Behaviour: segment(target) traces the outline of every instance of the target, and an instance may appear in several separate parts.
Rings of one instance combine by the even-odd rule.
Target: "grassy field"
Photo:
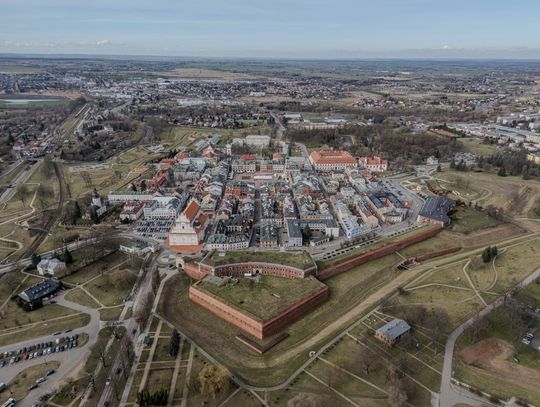
[[[9,65],[4,64],[0,65],[0,72],[5,73],[35,73],[42,72],[41,68],[27,66],[15,65]]]
[[[479,156],[491,156],[501,151],[496,144],[484,144],[482,139],[476,138],[471,138],[460,138],[459,141],[463,146],[466,151]]]
[[[70,194],[71,198],[79,198],[90,192],[95,188],[102,194],[106,194],[111,191],[120,190],[140,175],[133,170],[144,165],[163,156],[161,153],[151,153],[142,146],[138,146],[130,149],[105,162],[108,168],[93,170],[75,170],[68,165],[61,166]],[[83,178],[82,172],[87,172],[90,180],[88,185]]]
[[[533,240],[523,244],[516,245],[500,251],[500,255],[496,259],[494,264],[498,272],[498,278],[494,286],[493,290],[497,292],[501,293],[514,285],[540,266],[540,249],[539,240]]]
[[[460,172],[446,169],[441,173],[437,173],[437,178],[443,181],[448,181],[441,183],[444,187],[454,192],[454,196],[463,200],[475,202],[484,207],[491,205],[501,208],[507,212],[510,216],[522,217],[526,217],[531,209],[536,203],[540,196],[540,182],[535,180],[523,180],[522,178],[513,176],[501,177],[495,174],[486,172]]]
[[[285,329],[290,336],[262,356],[254,354],[234,338],[240,331],[201,307],[193,305],[188,296],[189,279],[181,275],[175,277],[166,284],[158,312],[192,338],[198,343],[205,344],[205,349],[241,377],[251,380],[256,379],[258,384],[267,385],[278,383],[286,377],[305,360],[306,355],[301,353],[283,363],[275,363],[282,353],[293,347],[298,346],[340,315],[348,311],[374,291],[391,281],[398,273],[392,268],[401,258],[396,255],[389,255],[324,281],[330,287],[330,299],[299,320],[293,323]]]
[[[22,327],[19,329],[5,330],[0,335],[0,346],[27,340],[46,335],[50,335],[54,332],[59,330],[61,331],[69,328],[73,329],[85,326],[90,322],[90,316],[87,314],[77,314],[65,317],[53,321],[49,320]]]
[[[540,393],[531,381],[531,375],[535,374],[540,378],[540,361],[539,352],[521,343],[520,339],[527,330],[525,320],[512,329],[513,321],[521,319],[513,310],[500,306],[485,318],[483,327],[474,336],[472,328],[468,330],[458,339],[455,356],[456,374],[458,379],[483,390],[502,399],[509,399],[515,395],[536,405],[540,404]],[[481,353],[478,361],[473,363],[467,362],[464,355],[474,349]],[[499,357],[501,350],[493,349],[493,344],[499,344],[510,351],[505,359]],[[488,360],[488,364],[482,361],[483,357]]]
[[[69,104],[69,100],[67,99],[32,100],[24,103],[15,103],[9,102],[5,100],[0,99],[0,110],[3,109],[45,109],[49,108],[66,106]]]
[[[136,279],[136,274],[127,269],[119,269],[107,273],[85,284],[86,289],[105,306],[111,306],[120,305],[130,292]]]
[[[451,227],[452,231],[460,233],[468,233],[500,224],[501,222],[495,219],[484,212],[471,207],[463,207],[459,206],[452,217],[452,223]]]
[[[97,308],[100,306],[85,292],[81,288],[76,288],[71,290],[66,294],[65,299],[89,307],[93,308]]]
[[[22,326],[41,322],[56,318],[75,314],[75,311],[57,304],[51,304],[30,312],[26,312],[16,304],[15,300],[10,300],[3,310],[3,317],[0,321],[0,330],[5,330]]]
[[[123,306],[119,306],[117,307],[107,308],[103,308],[99,310],[100,314],[100,319],[103,321],[118,321],[123,310]]]
[[[233,263],[250,262],[257,262],[255,261],[283,264],[302,269],[307,269],[315,265],[308,253],[304,251],[292,253],[288,252],[256,251],[230,251],[222,256],[220,252],[214,251],[204,258],[204,263],[214,266],[219,266]]]
[[[309,277],[305,279],[288,279],[276,277],[262,276],[259,283],[249,279],[239,279],[238,283],[229,283],[221,287],[206,281],[198,282],[195,286],[204,292],[209,293],[225,303],[251,316],[255,319],[261,321],[265,321],[270,319],[289,307],[326,286],[314,277]]]
[[[62,281],[69,284],[83,284],[105,273],[109,270],[116,268],[126,261],[126,256],[121,252],[117,251],[93,263],[78,270],[73,273],[62,278]]]

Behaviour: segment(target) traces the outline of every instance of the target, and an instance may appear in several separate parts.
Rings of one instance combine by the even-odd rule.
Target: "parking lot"
[[[136,234],[144,237],[162,240],[166,239],[169,231],[174,224],[174,220],[141,220],[137,225],[134,230]]]
[[[3,368],[7,365],[11,365],[19,363],[23,363],[28,360],[36,358],[44,357],[53,353],[59,352],[63,352],[70,349],[78,347],[79,334],[74,335],[64,336],[59,336],[57,339],[45,342],[40,342],[9,351],[6,351],[0,354],[0,368]]]

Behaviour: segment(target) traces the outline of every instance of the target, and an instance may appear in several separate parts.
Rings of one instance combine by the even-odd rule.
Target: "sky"
[[[265,0],[47,0],[0,0],[0,53],[92,54],[113,55],[140,55],[216,57],[324,58],[540,58],[540,0]]]

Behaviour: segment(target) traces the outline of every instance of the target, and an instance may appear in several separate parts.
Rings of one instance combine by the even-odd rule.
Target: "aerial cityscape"
[[[455,7],[469,7],[461,1],[436,5],[419,0],[406,7],[392,0],[377,5],[339,0],[335,5],[355,12],[387,13],[389,26],[410,17],[401,38],[394,27],[368,41],[363,36],[375,29],[373,20],[360,27],[349,15],[337,16],[323,2],[231,2],[230,8],[213,0],[181,6],[165,1],[110,4],[101,0],[86,5],[54,0],[48,5],[32,0],[26,5],[0,0],[0,13],[5,32],[0,34],[0,405],[4,407],[208,406],[219,407],[431,406],[435,407],[540,406],[540,48],[538,27],[526,42],[518,35],[534,26],[540,6],[527,1],[531,13],[518,14],[498,0],[471,5],[460,34],[451,35],[441,15],[456,16]],[[480,33],[469,24],[483,27],[487,18],[500,28]],[[420,30],[420,15],[433,19]],[[304,24],[294,21],[307,6]],[[243,23],[254,35],[238,31]],[[99,27],[99,38],[88,24]]]

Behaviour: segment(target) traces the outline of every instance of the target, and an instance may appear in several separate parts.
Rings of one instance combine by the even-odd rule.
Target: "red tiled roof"
[[[184,210],[184,214],[189,221],[192,222],[199,211],[200,207],[199,203],[197,201],[193,200],[187,205],[187,206]]]
[[[321,151],[313,151],[310,156],[312,160],[315,164],[356,164],[356,160],[351,156],[351,154],[345,151],[335,150],[323,150]]]

